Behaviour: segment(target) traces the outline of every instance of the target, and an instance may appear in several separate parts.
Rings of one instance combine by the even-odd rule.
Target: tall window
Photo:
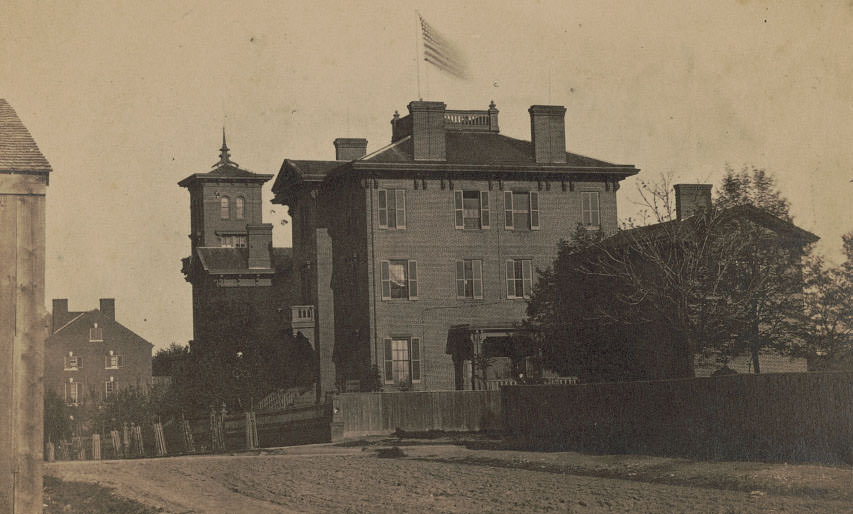
[[[455,227],[458,229],[485,229],[489,228],[490,222],[489,195],[487,191],[454,191],[454,201]]]
[[[109,353],[111,354],[105,355],[105,369],[117,369],[122,367],[124,363],[123,361],[123,357],[112,352]]]
[[[406,226],[406,205],[405,190],[390,190],[380,189],[378,192],[378,202],[379,228],[398,229],[404,229]]]
[[[105,398],[109,398],[113,396],[117,392],[117,388],[118,384],[114,379],[114,377],[109,377],[109,379],[105,381]]]
[[[99,342],[103,341],[103,328],[98,326],[98,324],[94,323],[93,327],[90,327],[89,332],[89,342]]]
[[[509,230],[535,230],[539,229],[539,211],[538,192],[517,192],[505,191],[504,196],[505,224],[505,228]]]
[[[531,260],[523,259],[506,260],[507,298],[529,298],[532,287],[532,265]]]
[[[600,226],[599,192],[581,192],[582,206],[582,219],[585,226],[597,227]]]
[[[79,384],[75,382],[65,382],[65,403],[71,405],[75,405],[79,403]]]
[[[244,220],[244,203],[245,201],[243,197],[237,197],[235,200],[235,219],[240,220]]]
[[[417,279],[417,265],[416,261],[410,260],[392,260],[381,262],[382,299],[416,299],[418,294]]]
[[[384,343],[385,348],[384,355],[384,379],[386,384],[419,383],[421,379],[421,369],[420,338],[385,338]]]
[[[230,219],[230,202],[228,196],[222,196],[220,200],[220,217],[222,220],[226,220]]]
[[[456,262],[456,274],[457,298],[479,299],[483,299],[482,276],[482,260],[461,260]]]

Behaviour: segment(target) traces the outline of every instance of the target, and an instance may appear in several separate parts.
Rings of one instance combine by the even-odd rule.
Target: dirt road
[[[46,466],[47,473],[61,479],[94,482],[115,488],[118,494],[173,513],[183,513],[398,512],[418,513],[429,512],[621,512],[644,513],[676,512],[725,513],[782,512],[835,513],[853,512],[853,468],[750,463],[698,463],[686,460],[633,456],[592,456],[573,453],[546,453],[472,449],[446,444],[424,444],[400,447],[405,455],[382,459],[379,454],[390,446],[386,443],[346,448],[323,445],[274,450],[255,455],[184,457],[151,460],[53,463]]]

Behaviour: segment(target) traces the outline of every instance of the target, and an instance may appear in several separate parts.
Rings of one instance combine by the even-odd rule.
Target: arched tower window
[[[226,220],[230,219],[230,204],[228,196],[223,196],[220,200],[220,215],[221,219]]]
[[[244,197],[237,197],[235,200],[235,219],[240,220],[244,219]]]

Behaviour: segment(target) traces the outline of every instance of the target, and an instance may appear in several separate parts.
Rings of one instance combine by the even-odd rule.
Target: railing
[[[444,112],[445,128],[449,129],[484,130],[491,130],[491,120],[489,111],[452,110],[449,110]]]
[[[518,384],[517,380],[512,378],[504,378],[500,379],[495,379],[487,380],[487,390],[500,390],[502,386],[509,386]],[[542,383],[549,385],[569,385],[578,383],[578,377],[544,377]]]
[[[314,305],[297,305],[291,307],[292,315],[292,322],[313,322],[314,318]]]

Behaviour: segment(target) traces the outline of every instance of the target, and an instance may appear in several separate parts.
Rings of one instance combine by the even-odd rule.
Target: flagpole
[[[415,39],[415,47],[416,51],[415,58],[416,64],[417,86],[418,99],[422,99],[421,90],[420,70],[421,66],[420,51],[420,40],[421,38],[420,33],[421,29],[420,22],[420,16],[419,12],[415,9],[415,20],[416,24]]]

